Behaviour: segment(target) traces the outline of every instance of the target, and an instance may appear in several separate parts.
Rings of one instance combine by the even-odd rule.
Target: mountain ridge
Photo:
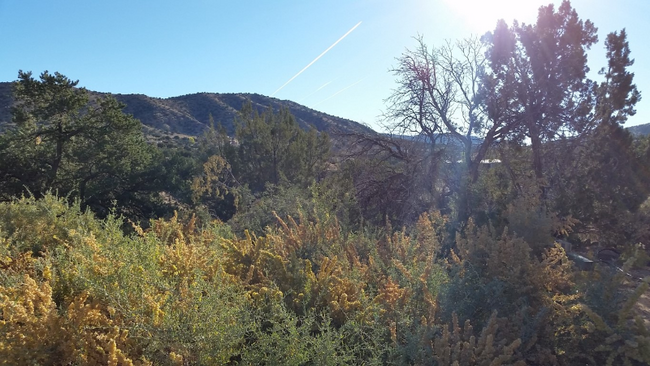
[[[88,90],[91,97],[109,95],[125,104],[124,112],[132,115],[145,125],[168,133],[172,133],[196,136],[201,134],[209,125],[209,115],[212,114],[215,123],[221,123],[230,135],[235,134],[234,121],[239,111],[245,102],[250,100],[254,108],[261,112],[270,106],[275,110],[284,107],[288,108],[300,126],[305,129],[313,127],[320,131],[331,132],[335,131],[352,132],[375,133],[371,128],[360,123],[347,119],[330,115],[307,107],[289,100],[284,100],[253,93],[215,93],[201,92],[165,98],[150,97],[144,94],[118,94]],[[10,107],[12,103],[11,82],[0,82],[0,124],[11,122]]]
[[[629,131],[634,135],[639,136],[646,135],[650,135],[650,123],[645,123],[647,124],[643,124],[627,127],[626,129]]]
[[[243,104],[249,99],[255,108],[260,112],[271,106],[277,111],[280,107],[287,107],[294,116],[299,125],[305,129],[313,127],[320,131],[331,132],[336,131],[369,133],[373,134],[377,133],[369,127],[360,123],[347,119],[330,115],[289,100],[283,100],[255,93],[222,93],[200,92],[165,98],[151,97],[144,94],[123,94],[103,92],[88,90],[91,96],[110,95],[125,104],[124,112],[132,115],[139,120],[146,126],[160,130],[167,133],[196,136],[201,134],[209,125],[209,115],[212,114],[215,123],[221,123],[230,136],[235,134],[234,121]],[[2,125],[11,121],[10,107],[12,102],[11,82],[0,82],[0,132]],[[633,135],[650,135],[650,123],[626,127]]]

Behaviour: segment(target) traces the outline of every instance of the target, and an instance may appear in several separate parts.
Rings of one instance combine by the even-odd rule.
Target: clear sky
[[[321,111],[367,124],[380,130],[379,116],[385,107],[384,101],[391,93],[395,78],[389,71],[404,49],[415,46],[414,36],[421,34],[429,45],[435,45],[492,30],[499,18],[529,23],[535,22],[538,7],[552,2],[559,6],[560,0],[333,0],[263,1],[241,0],[222,1],[210,0],[117,0],[105,1],[83,0],[0,0],[0,81],[15,81],[19,69],[37,74],[45,70],[60,72],[92,90],[117,93],[141,93],[156,97],[167,97],[200,92],[242,92],[257,93],[295,101]],[[635,64],[632,69],[643,99],[637,106],[638,113],[627,122],[628,126],[650,122],[650,50],[646,38],[650,33],[650,0],[573,0],[572,4],[582,19],[591,19],[599,29],[600,42],[590,51],[590,65],[594,73],[605,64],[603,40],[608,32],[626,28]]]

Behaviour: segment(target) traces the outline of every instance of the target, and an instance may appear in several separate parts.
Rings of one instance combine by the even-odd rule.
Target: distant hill
[[[0,125],[6,122],[11,121],[11,117],[10,108],[12,101],[12,91],[11,84],[13,83],[7,82],[0,82]],[[0,131],[2,131],[1,125],[0,127]]]
[[[253,106],[261,112],[270,106],[277,110],[281,107],[287,107],[294,116],[301,127],[307,129],[311,126],[320,131],[332,132],[333,131],[375,133],[371,128],[350,120],[329,115],[309,108],[291,101],[273,98],[257,94],[237,93],[198,93],[168,98],[154,98],[139,94],[111,94],[118,100],[126,105],[124,112],[131,114],[138,119],[145,125],[165,132],[192,135],[199,135],[208,127],[209,115],[213,116],[215,123],[220,123],[225,127],[229,134],[234,134],[233,120],[246,100],[251,100]],[[10,109],[11,101],[11,82],[0,82],[0,124],[11,121]],[[90,91],[94,95],[106,95],[111,93],[102,93]]]
[[[636,125],[638,126],[633,126],[626,128],[634,135],[650,135],[650,123],[646,123],[648,124]]]
[[[197,93],[168,98],[155,98],[140,94],[111,94],[118,100],[126,105],[124,111],[139,119],[146,126],[169,133],[192,135],[200,135],[204,129],[208,127],[209,113],[213,116],[215,123],[221,123],[231,135],[235,133],[233,122],[238,112],[246,100],[250,100],[260,112],[272,105],[276,110],[283,106],[288,108],[302,127],[306,129],[312,126],[320,131],[332,132],[333,131],[375,133],[371,128],[350,120],[329,115],[309,108],[291,101],[278,99],[258,94],[240,93]],[[0,132],[3,125],[11,120],[10,108],[12,101],[11,82],[0,82]],[[650,135],[650,123],[636,126],[628,127],[629,131],[636,135]],[[95,95],[106,95],[111,93],[89,92]],[[394,136],[400,138],[411,139],[411,136]]]

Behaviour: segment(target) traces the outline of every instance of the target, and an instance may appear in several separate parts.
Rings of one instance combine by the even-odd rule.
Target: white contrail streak
[[[341,41],[345,38],[363,22],[360,21],[346,33],[328,48],[318,56],[306,66],[295,75],[279,88],[270,95],[273,96],[287,85],[307,69],[313,64],[317,61],[329,51]]]
[[[346,90],[356,85],[362,81],[366,79],[364,78],[365,79],[361,79],[350,85],[338,91],[332,95],[325,99],[313,105],[314,107],[336,96]]]
[[[332,82],[333,81],[330,81],[326,83],[314,91],[317,92]]]
[[[299,103],[304,100],[308,98],[314,94],[319,91],[332,82],[333,81],[330,81],[324,84],[320,87],[303,98],[297,101]]]

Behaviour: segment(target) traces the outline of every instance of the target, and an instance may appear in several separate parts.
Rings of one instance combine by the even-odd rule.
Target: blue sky
[[[494,28],[498,18],[513,19],[528,23],[534,22],[538,7],[552,1],[524,0],[383,0],[284,1],[138,0],[91,1],[87,0],[0,0],[0,81],[14,81],[20,69],[38,74],[44,70],[60,72],[92,90],[117,93],[140,93],[156,97],[167,97],[198,92],[246,92],[271,95],[360,22],[362,23],[314,63],[274,95],[278,98],[292,100],[327,113],[365,123],[380,130],[379,116],[385,107],[384,101],[395,87],[394,76],[388,71],[404,50],[415,45],[414,36],[421,34],[429,45],[441,45],[444,41],[482,34]],[[608,32],[626,27],[635,64],[631,69],[635,74],[635,81],[643,96],[650,92],[650,50],[645,39],[650,32],[650,0],[573,0],[572,4],[582,18],[592,20],[599,29],[600,43],[590,51],[590,66],[594,72],[605,64],[603,41]],[[637,105],[638,114],[628,121],[627,126],[650,122],[650,94]]]

